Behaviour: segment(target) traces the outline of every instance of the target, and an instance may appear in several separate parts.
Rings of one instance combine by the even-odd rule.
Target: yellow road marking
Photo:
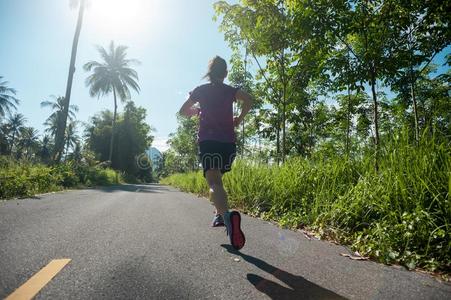
[[[58,260],[53,260],[32,277],[5,299],[6,300],[20,300],[31,299],[58,273],[72,260],[70,259],[56,259]]]

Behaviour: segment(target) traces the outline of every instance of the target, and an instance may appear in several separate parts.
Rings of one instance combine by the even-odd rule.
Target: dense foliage
[[[187,119],[189,118],[183,118],[178,116],[179,125],[176,132],[171,134],[167,143],[170,145],[170,149],[163,154],[163,163],[164,167],[162,173],[163,177],[174,173],[191,171],[197,169],[198,165],[197,150],[197,134],[198,118]]]
[[[236,85],[243,86],[254,94],[258,101],[251,122],[247,122],[248,132],[247,137],[238,139],[249,149],[256,137],[273,142],[269,150],[273,159],[284,161],[286,156],[309,156],[329,142],[327,146],[341,144],[340,150],[351,156],[354,148],[359,153],[362,145],[372,145],[377,169],[379,149],[387,136],[391,136],[394,128],[411,127],[412,139],[419,141],[419,132],[428,127],[432,131],[438,131],[449,138],[450,134],[449,112],[451,108],[449,98],[449,56],[438,62],[442,65],[439,74],[433,60],[439,53],[446,55],[451,39],[449,28],[449,3],[437,1],[345,0],[318,0],[314,1],[292,0],[275,0],[252,1],[244,0],[235,5],[219,0],[215,5],[220,28],[235,53],[235,59],[231,59],[231,82]]]
[[[128,102],[125,107],[123,113],[118,115],[115,124],[114,138],[117,142],[113,144],[112,159],[112,168],[118,170],[125,172],[127,175],[137,177],[147,181],[151,180],[151,163],[147,156],[143,155],[144,151],[149,148],[153,138],[150,134],[151,128],[145,121],[146,115],[146,110],[141,107],[136,107],[133,102]],[[100,113],[92,117],[86,128],[86,147],[95,153],[99,161],[105,161],[109,160],[110,150],[110,144],[113,114],[108,110]]]

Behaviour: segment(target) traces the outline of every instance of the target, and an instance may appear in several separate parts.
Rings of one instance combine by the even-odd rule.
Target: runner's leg
[[[222,175],[219,169],[210,169],[206,171],[206,179],[210,189],[210,199],[214,204],[216,208],[217,213],[224,217],[224,213],[229,211],[228,210],[227,195],[224,189],[222,181]]]

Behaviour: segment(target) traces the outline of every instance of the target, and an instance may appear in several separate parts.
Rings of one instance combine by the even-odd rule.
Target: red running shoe
[[[240,227],[241,223],[241,217],[238,211],[232,211],[224,214],[224,219],[227,231],[227,235],[229,236],[229,239],[232,246],[235,250],[239,250],[244,247],[245,243],[245,237]]]

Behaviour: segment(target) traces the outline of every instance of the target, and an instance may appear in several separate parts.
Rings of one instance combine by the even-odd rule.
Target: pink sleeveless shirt
[[[235,143],[235,134],[233,122],[233,103],[236,99],[235,97],[238,89],[222,83],[209,83],[197,87],[191,92],[189,98],[194,101],[200,103],[200,124],[198,134],[198,142],[209,140],[230,143]]]

